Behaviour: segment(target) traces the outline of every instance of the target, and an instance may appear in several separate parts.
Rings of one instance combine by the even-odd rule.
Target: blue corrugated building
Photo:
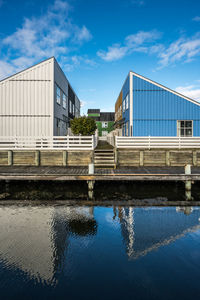
[[[118,117],[119,111],[121,111],[122,116],[122,120],[119,125],[122,126],[122,135],[125,136],[200,136],[200,103],[166,87],[140,75],[131,71],[127,77],[120,93],[122,92],[122,107],[115,113]]]

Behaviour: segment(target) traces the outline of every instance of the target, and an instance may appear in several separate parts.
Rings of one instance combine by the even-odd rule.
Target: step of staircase
[[[94,152],[94,163],[95,167],[108,168],[114,168],[115,166],[115,157],[113,149],[96,149]]]

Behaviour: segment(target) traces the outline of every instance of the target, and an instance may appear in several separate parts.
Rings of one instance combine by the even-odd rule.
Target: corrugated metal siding
[[[80,117],[80,101],[76,95],[75,96],[75,116],[76,118]]]
[[[193,132],[194,136],[200,136],[200,129],[199,125],[200,119],[200,106],[197,105],[187,100],[172,93],[136,76],[133,76],[133,135],[146,136],[146,135],[157,136],[177,136],[177,120],[195,120],[193,124]]]
[[[122,119],[122,111],[120,111],[120,107],[122,106],[122,89],[119,95],[115,104],[115,121],[118,121]],[[119,115],[118,113],[119,111]]]
[[[176,136],[177,134],[177,128],[176,121],[168,120],[133,120],[133,136]]]
[[[75,93],[71,87],[65,75],[56,60],[54,62],[54,78],[55,82],[54,97],[54,135],[58,135],[57,124],[57,120],[61,120],[62,126],[61,124],[60,131],[60,135],[66,135],[67,133],[66,123],[65,121],[67,117],[68,121],[70,118],[79,117],[80,115],[80,101]],[[70,99],[75,106],[76,107],[74,108],[78,108],[79,112],[76,113],[76,109],[75,110],[75,115],[70,114],[69,111],[69,101]],[[56,101],[56,84],[61,90],[61,101],[60,106]],[[67,109],[63,109],[62,95],[63,91],[67,97]],[[68,122],[67,127],[69,124]]]
[[[125,131],[126,133],[126,128],[127,124],[126,123],[130,124],[129,120],[130,116],[130,72],[125,82],[122,89],[122,116],[125,121]],[[128,103],[129,101],[128,109],[125,110],[125,112],[123,112],[123,102],[127,94],[128,94]],[[128,131],[129,133],[129,129],[128,127]]]
[[[130,73],[127,77],[125,82],[122,88],[122,102],[124,98],[127,94],[128,92],[129,94],[130,84]]]
[[[55,83],[54,94],[54,135],[56,136],[58,132],[57,131],[57,119],[60,120],[62,120],[62,123],[60,129],[60,135],[66,135],[67,131],[67,129],[64,122],[63,117],[64,116],[68,119],[69,114],[68,93],[68,84],[69,84],[63,72],[60,67],[56,61],[54,61],[54,79]],[[56,84],[61,90],[61,101],[60,105],[57,103],[56,98]],[[63,92],[64,92],[67,98],[67,106],[65,110],[63,107],[62,96]]]
[[[0,83],[0,136],[27,135],[53,135],[53,123],[51,124],[53,109],[53,97],[52,93],[53,75],[53,69],[52,65],[53,59],[50,59],[11,77],[1,82]]]

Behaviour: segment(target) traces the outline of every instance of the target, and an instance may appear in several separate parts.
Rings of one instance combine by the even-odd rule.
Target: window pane
[[[56,100],[59,105],[60,103],[60,89],[57,85],[56,90]]]
[[[184,125],[184,121],[180,121],[181,125],[180,127],[182,128],[186,127]]]
[[[185,136],[192,136],[192,129],[185,129]]]
[[[185,127],[188,127],[186,128],[190,127],[191,129],[192,125],[192,121],[185,121]]]
[[[179,135],[184,136],[184,129],[181,129],[181,134]]]

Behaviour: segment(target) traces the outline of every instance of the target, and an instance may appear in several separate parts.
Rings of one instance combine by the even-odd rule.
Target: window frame
[[[102,124],[102,128],[108,128],[108,121],[103,121]]]
[[[180,137],[193,137],[193,124],[193,120],[177,120],[177,136]],[[181,125],[181,122],[187,122],[187,121],[191,122],[192,126],[192,127],[188,127],[189,130],[191,128],[192,130],[192,131],[191,135],[185,135],[183,136],[179,133],[182,133],[180,131],[181,127],[180,128],[179,123]],[[187,127],[184,126],[183,128],[184,130],[184,134]]]
[[[126,98],[124,98],[122,106],[122,111],[125,112],[126,108]]]
[[[60,105],[61,105],[61,91],[60,87],[56,84],[56,103]],[[58,93],[59,90],[59,95]],[[59,98],[59,102],[58,100]]]
[[[126,104],[125,109],[128,110],[129,108],[129,94],[127,94],[125,100],[126,98]]]
[[[67,97],[65,93],[63,91],[63,98],[62,96],[63,104],[63,108],[66,109],[67,109]],[[65,97],[65,101],[64,99]],[[64,104],[65,102],[65,106]]]

